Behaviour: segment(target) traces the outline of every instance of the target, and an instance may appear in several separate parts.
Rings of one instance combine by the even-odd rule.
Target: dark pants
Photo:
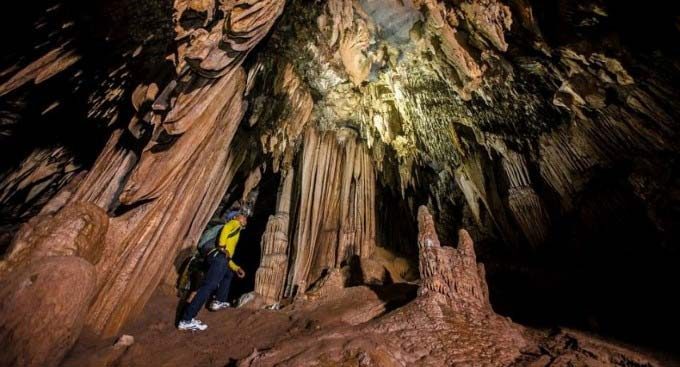
[[[209,299],[214,292],[217,301],[226,302],[228,295],[230,286],[233,276],[233,272],[228,266],[228,261],[226,256],[223,252],[215,251],[206,258],[209,268],[202,283],[195,296],[184,312],[182,319],[184,321],[188,321],[194,318]]]

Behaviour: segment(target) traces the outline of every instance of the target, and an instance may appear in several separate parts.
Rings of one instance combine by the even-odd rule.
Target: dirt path
[[[62,366],[226,366],[238,359],[244,358],[255,349],[265,349],[286,335],[293,325],[288,315],[281,312],[265,310],[230,309],[215,313],[202,310],[198,317],[210,326],[205,332],[182,332],[175,329],[174,311],[177,305],[177,298],[168,295],[156,294],[148,304],[143,314],[130,325],[124,328],[121,334],[132,335],[135,339],[133,345],[128,348],[112,348],[116,338],[101,340],[86,331],[66,359]]]
[[[128,334],[134,336],[134,344],[128,347],[114,347],[117,338],[101,339],[86,330],[61,365],[68,367],[95,366],[227,366],[250,355],[254,350],[265,350],[282,341],[341,326],[360,324],[384,314],[415,297],[416,286],[404,284],[393,284],[377,291],[365,286],[341,289],[332,294],[297,302],[280,311],[234,308],[218,312],[201,311],[197,317],[209,326],[205,332],[180,332],[175,327],[175,311],[179,301],[176,297],[157,292],[139,317],[121,331],[121,335]]]

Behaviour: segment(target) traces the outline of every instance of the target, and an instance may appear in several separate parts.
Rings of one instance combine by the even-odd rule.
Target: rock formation
[[[108,217],[101,209],[91,204],[78,203],[64,208],[55,215],[40,215],[22,227],[6,257],[0,264],[0,293],[2,297],[0,303],[2,328],[0,339],[5,347],[0,356],[3,365],[42,366],[56,366],[76,341],[85,322],[84,317],[95,293],[97,279],[96,266],[102,257],[104,237],[108,227]]]
[[[489,302],[487,287],[482,264],[477,264],[472,240],[464,229],[459,232],[460,241],[457,248],[441,247],[431,215],[425,207],[421,207],[418,214],[419,235],[418,239],[421,281],[418,298],[392,313],[357,326],[341,328],[329,335],[318,333],[283,343],[269,351],[254,354],[241,362],[240,366],[309,365],[323,362],[332,364],[361,363],[368,365],[394,366],[415,364],[426,366],[457,365],[507,365],[520,356],[520,350],[526,346],[520,327],[494,313]]]
[[[301,190],[295,241],[295,259],[291,269],[291,286],[297,287],[298,292],[304,292],[309,284],[320,277],[323,271],[339,267],[353,256],[366,257],[371,256],[375,242],[375,182],[374,169],[365,147],[358,143],[354,132],[350,130],[333,133],[319,133],[311,128],[306,135],[301,166]]]
[[[87,324],[96,331],[108,335],[115,334],[129,317],[140,311],[172,262],[178,250],[186,243],[195,243],[217,206],[237,168],[240,158],[228,150],[246,106],[243,97],[246,81],[244,72],[239,66],[245,56],[266,33],[280,13],[283,1],[272,1],[264,8],[245,2],[234,2],[220,23],[223,27],[216,27],[212,37],[215,41],[194,37],[186,52],[189,69],[182,67],[183,59],[178,64],[181,73],[162,90],[146,87],[131,96],[137,112],[129,125],[129,131],[115,131],[99,158],[70,199],[72,203],[91,202],[110,212],[121,206],[133,208],[111,218],[105,240],[100,240],[102,259],[96,265],[96,296],[87,313]],[[141,139],[146,130],[152,136],[139,154],[124,141],[130,133]],[[218,48],[222,43],[228,44],[241,55],[235,58],[232,51]],[[77,210],[68,210],[66,206],[57,215],[80,215]],[[250,38],[250,42],[244,45],[241,40]],[[200,163],[210,162],[209,167]],[[237,47],[235,37],[240,39]]]
[[[294,178],[294,170],[289,170],[282,182],[277,197],[276,214],[269,217],[265,231],[262,237],[261,248],[261,262],[256,274],[255,287],[254,291],[264,297],[265,304],[270,305],[278,303],[282,299],[286,278],[288,265],[289,243],[290,211]]]

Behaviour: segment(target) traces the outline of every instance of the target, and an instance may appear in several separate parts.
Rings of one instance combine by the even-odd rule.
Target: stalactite
[[[43,204],[81,169],[75,161],[72,153],[63,147],[39,149],[32,152],[18,165],[16,170],[0,176],[0,202],[2,206],[0,213],[5,216],[13,216],[17,218],[25,218],[36,213],[31,213],[31,208],[38,208]]]
[[[264,152],[272,154],[273,169],[276,173],[280,168],[287,169],[292,166],[294,156],[301,142],[303,133],[311,117],[314,104],[311,94],[305,84],[294,70],[294,66],[288,62],[282,62],[278,69],[274,85],[274,94],[273,99],[277,101],[284,100],[286,105],[283,113],[272,123],[273,128],[266,130],[260,138]],[[257,105],[253,107],[257,111],[251,119],[251,124],[256,123],[262,111],[272,107],[268,105]]]
[[[675,134],[670,127],[673,119],[657,101],[660,96],[652,97],[632,78],[619,61],[595,52],[587,57],[569,48],[561,48],[560,52],[560,65],[564,70],[561,87],[555,92],[553,103],[575,115],[574,121],[540,137],[541,154],[539,159],[541,176],[560,196],[563,208],[571,210],[576,196],[583,188],[591,171],[599,165],[617,161],[623,157],[634,158],[637,152],[648,154],[652,152],[677,149],[673,142]],[[625,105],[606,103],[605,89],[614,89],[626,97]],[[598,111],[593,117],[586,116],[586,111]]]
[[[289,224],[293,185],[295,176],[293,169],[286,172],[279,188],[276,211],[275,215],[270,216],[261,241],[261,263],[256,273],[255,284],[255,292],[263,296],[266,305],[272,305],[280,301],[282,297],[287,273],[289,245]]]
[[[324,270],[340,266],[353,256],[366,257],[370,256],[375,245],[375,179],[373,166],[366,148],[356,140],[355,133],[351,131],[337,133],[319,133],[310,128],[306,136],[301,167],[301,196],[294,244],[295,254],[291,284],[298,287],[298,292],[304,292],[308,284],[316,280]]]
[[[470,28],[477,32],[492,44],[499,51],[507,51],[508,46],[504,34],[506,30],[510,30],[512,23],[512,18],[509,7],[495,0],[476,0],[478,1],[464,2],[460,4],[460,9],[466,21],[470,24]]]
[[[440,46],[446,61],[455,71],[455,76],[460,87],[458,91],[462,98],[467,99],[471,98],[470,93],[479,87],[483,71],[479,65],[470,54],[469,51],[462,46],[455,36],[456,31],[446,18],[446,10],[443,5],[434,0],[425,1],[428,11],[427,25],[433,34],[437,35],[441,42]]]
[[[201,116],[200,128],[192,128],[180,137],[169,150],[157,152],[150,150],[144,152],[120,200],[129,204],[150,198],[154,199],[119,217],[112,219],[113,230],[108,234],[105,260],[98,267],[98,273],[102,275],[99,292],[88,316],[88,324],[94,329],[107,335],[117,332],[129,315],[140,311],[150,296],[146,290],[155,287],[174,259],[175,254],[184,242],[194,218],[198,215],[207,221],[207,209],[220,199],[223,193],[225,181],[231,174],[227,166],[229,151],[223,148],[229,145],[244,112],[244,107],[241,95],[245,87],[245,75],[240,69],[233,75],[227,75],[212,86],[223,92],[214,98]],[[160,162],[156,155],[164,156],[180,166],[168,166],[166,161]],[[205,197],[211,191],[215,197]]]
[[[0,96],[7,94],[27,83],[31,81],[38,84],[56,75],[70,67],[80,59],[80,55],[77,54],[70,43],[69,41],[48,52],[44,55],[28,65],[18,72],[8,80],[0,85]]]
[[[123,130],[118,130],[113,132],[107,144],[102,151],[91,169],[71,199],[72,202],[82,201],[91,202],[108,211],[112,209],[117,203],[120,192],[127,176],[133,168],[137,160],[137,156],[134,151],[120,146],[120,142],[124,132]]]
[[[515,219],[532,246],[536,247],[544,243],[547,238],[550,224],[547,212],[540,198],[536,193],[532,185],[525,159],[522,155],[511,151],[504,151],[505,155],[501,161],[509,183],[508,196],[508,206]]]
[[[225,18],[221,20],[209,31],[201,28],[192,34],[193,38],[186,52],[185,57],[188,64],[200,75],[211,78],[219,77],[228,73],[242,63],[245,57],[266,35],[282,12],[285,4],[284,0],[266,0],[255,2],[244,0],[224,2],[222,10],[225,14]]]

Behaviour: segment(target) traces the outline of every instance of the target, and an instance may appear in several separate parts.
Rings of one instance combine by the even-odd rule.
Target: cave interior
[[[242,366],[275,365],[589,365],[671,365],[677,360],[680,300],[674,294],[680,274],[680,99],[680,11],[671,1],[653,0],[643,4],[610,0],[219,0],[129,0],[90,2],[42,1],[16,4],[2,14],[3,53],[0,60],[0,303],[3,345],[9,345],[0,361],[10,365],[142,365],[158,351],[146,340],[114,350],[107,346],[127,329],[146,333],[158,305],[172,304],[177,280],[202,233],[236,207],[251,209],[234,258],[246,271],[245,279],[235,279],[229,298],[251,313],[228,316],[258,330],[278,329],[267,342],[255,338],[229,354],[229,361]],[[30,348],[22,344],[47,326],[64,330],[40,337]],[[261,312],[285,312],[291,324],[285,330],[277,316]],[[433,316],[408,334],[410,320],[421,320],[422,314]],[[210,360],[228,357],[218,348],[209,352]],[[80,279],[83,286],[69,290],[69,279]],[[425,340],[426,347],[411,347],[408,340]],[[384,345],[375,335],[390,330]],[[164,365],[180,365],[183,357],[177,356]],[[432,321],[444,335],[427,331]],[[166,324],[165,333],[178,333]]]

